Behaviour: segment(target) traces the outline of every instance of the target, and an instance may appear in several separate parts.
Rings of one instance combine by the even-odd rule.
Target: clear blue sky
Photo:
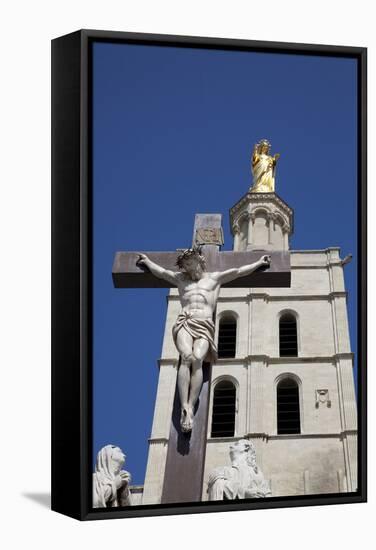
[[[249,158],[253,143],[264,137],[271,141],[274,152],[281,152],[277,175],[277,193],[295,210],[295,233],[290,242],[292,249],[317,249],[340,245],[343,257],[351,252],[355,258],[345,269],[348,292],[352,348],[356,352],[356,179],[357,173],[356,62],[352,59],[134,45],[95,43],[94,48],[93,81],[94,291],[94,457],[102,446],[111,443],[118,445],[128,454],[126,467],[132,474],[134,483],[143,484],[158,376],[157,360],[160,356],[166,309],[166,289],[114,289],[111,276],[114,253],[119,250],[171,250],[190,246],[195,212],[222,212],[224,221],[225,249],[232,249],[227,210],[247,191],[250,184]]]

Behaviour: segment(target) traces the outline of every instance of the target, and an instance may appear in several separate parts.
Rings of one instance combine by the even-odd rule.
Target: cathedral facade
[[[347,295],[344,279],[344,262],[337,247],[315,250],[289,250],[289,238],[293,231],[293,211],[273,190],[267,192],[250,189],[229,211],[234,251],[254,250],[263,254],[274,251],[289,251],[291,262],[291,288],[221,288],[216,311],[216,338],[218,346],[218,359],[212,369],[205,466],[201,500],[208,500],[208,477],[215,467],[230,465],[229,446],[240,439],[250,439],[255,446],[258,464],[270,484],[272,496],[284,496],[351,492],[357,490],[357,412],[347,310]],[[144,488],[139,497],[143,504],[155,504],[161,501],[179,357],[172,336],[172,328],[181,309],[177,289],[170,289],[162,352],[159,362],[159,379]]]

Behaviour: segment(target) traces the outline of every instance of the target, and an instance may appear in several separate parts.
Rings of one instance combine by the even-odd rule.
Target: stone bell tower
[[[340,256],[340,248],[331,246],[320,250],[290,250],[289,238],[293,232],[293,210],[275,191],[275,172],[279,155],[270,155],[270,142],[262,139],[254,148],[251,161],[253,181],[248,191],[230,210],[230,227],[234,238],[233,251],[249,250],[262,252],[289,251],[291,264],[291,288],[263,288],[221,289],[217,307],[217,339],[220,356],[213,368],[203,498],[208,499],[208,480],[214,468],[231,465],[229,446],[241,439],[249,439],[254,444],[257,462],[270,484],[273,496],[351,492],[357,489],[357,410],[353,374],[353,355],[351,351],[347,313],[347,294],[344,281],[344,262]]]
[[[252,440],[256,453],[256,460],[271,487],[272,496],[334,493],[355,491],[357,487],[357,412],[353,374],[353,355],[351,351],[347,313],[347,296],[343,272],[345,263],[340,256],[340,249],[335,246],[314,250],[290,250],[289,239],[293,232],[293,210],[275,191],[275,172],[279,155],[270,156],[270,143],[263,139],[254,148],[251,162],[253,181],[248,191],[230,210],[230,225],[234,240],[233,251],[290,252],[291,270],[291,288],[221,288],[216,308],[216,342],[218,346],[218,360],[212,366],[205,465],[201,500],[208,500],[208,480],[213,469],[231,465],[229,446],[242,439]],[[168,305],[153,426],[149,447],[149,457],[142,499],[143,504],[160,503],[166,461],[167,439],[177,373],[178,357],[170,330],[181,308],[176,289],[170,289]]]
[[[250,190],[230,209],[230,225],[234,239],[233,249],[236,251],[253,250],[254,251],[289,250],[289,237],[293,231],[293,211],[275,192],[265,193],[257,193]]]

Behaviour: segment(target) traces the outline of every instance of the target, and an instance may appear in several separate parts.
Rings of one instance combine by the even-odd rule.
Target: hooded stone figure
[[[112,445],[107,445],[100,450],[97,455],[95,471],[93,475],[93,507],[97,508],[127,506],[131,505],[131,494],[129,488],[131,477],[130,473],[121,469],[125,462],[126,456],[119,447]]]

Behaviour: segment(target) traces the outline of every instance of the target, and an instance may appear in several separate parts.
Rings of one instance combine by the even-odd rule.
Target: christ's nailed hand
[[[136,262],[136,265],[139,266],[146,266],[146,262],[148,259],[146,255],[141,253],[140,253],[138,258]]]
[[[261,266],[265,266],[269,267],[271,263],[271,256],[269,255],[263,255],[260,260],[260,264]]]

